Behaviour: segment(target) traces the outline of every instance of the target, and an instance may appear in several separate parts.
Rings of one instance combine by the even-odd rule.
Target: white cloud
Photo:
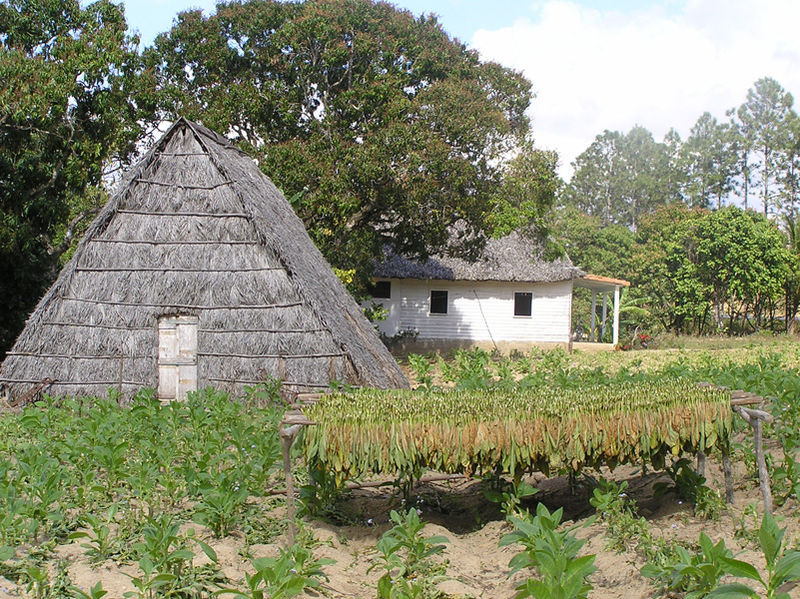
[[[706,110],[722,119],[726,110],[742,103],[750,86],[762,76],[775,77],[788,91],[800,93],[800,36],[796,35],[800,17],[800,3],[795,0],[691,0],[666,6],[652,6],[626,13],[588,8],[566,0],[547,0],[533,5],[531,18],[521,18],[508,28],[477,31],[471,43],[484,57],[523,71],[533,83],[536,94],[531,111],[538,146],[560,151],[563,176],[571,175],[570,163],[604,129],[627,131],[637,123],[649,128],[658,140],[673,126],[685,138],[697,118]]]

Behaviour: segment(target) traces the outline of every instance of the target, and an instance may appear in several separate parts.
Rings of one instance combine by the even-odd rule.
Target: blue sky
[[[570,177],[572,160],[604,129],[627,131],[636,124],[646,126],[659,141],[673,126],[685,139],[695,121],[705,110],[724,120],[726,110],[744,102],[749,87],[760,77],[772,76],[793,94],[800,94],[800,0],[399,0],[394,3],[415,13],[437,13],[445,30],[480,52],[483,57],[522,71],[533,83],[535,94],[530,111],[538,146],[559,151],[562,175]],[[210,13],[214,11],[215,0],[126,0],[126,14],[131,28],[139,31],[146,45],[160,32],[168,30],[179,11],[199,7]]]

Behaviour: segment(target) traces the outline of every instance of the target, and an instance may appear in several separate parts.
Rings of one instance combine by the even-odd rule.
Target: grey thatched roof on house
[[[572,264],[567,256],[553,261],[543,260],[541,245],[515,232],[501,238],[488,240],[481,256],[476,262],[470,262],[465,259],[439,255],[431,256],[426,262],[420,262],[395,254],[389,254],[383,262],[377,265],[374,274],[374,278],[421,279],[459,281],[552,282],[568,280],[582,277],[586,274],[580,269]]]
[[[223,137],[199,125],[180,118],[131,171],[87,231],[74,256],[39,303],[0,369],[0,382],[16,397],[47,377],[56,381],[48,390],[49,394],[98,395],[113,387],[128,393],[145,386],[158,386],[158,318],[165,315],[184,314],[199,318],[197,348],[198,387],[210,385],[236,392],[269,376],[279,377],[289,386],[299,390],[326,387],[334,379],[357,385],[404,388],[408,382],[362,312],[323,258],[283,195],[249,157]]]

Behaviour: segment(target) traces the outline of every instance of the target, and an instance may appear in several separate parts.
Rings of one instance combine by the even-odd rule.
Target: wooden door
[[[171,315],[159,318],[159,347],[158,368],[159,372],[158,397],[163,401],[182,401],[186,399],[188,392],[197,390],[197,336],[198,320],[197,316]]]

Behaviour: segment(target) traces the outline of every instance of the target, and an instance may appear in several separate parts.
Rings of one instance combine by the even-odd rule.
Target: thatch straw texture
[[[281,378],[286,385],[300,390],[326,387],[334,379],[358,385],[386,388],[409,386],[406,379],[355,302],[336,277],[281,193],[250,159],[221,136],[181,118],[130,173],[90,227],[72,259],[38,305],[0,368],[0,380],[14,398],[48,376],[56,382],[47,391],[52,394],[87,395],[104,394],[110,386],[127,393],[158,383],[158,318],[165,315],[190,315],[199,318],[197,338],[198,386],[211,385],[235,392],[270,375]]]
[[[572,264],[567,256],[550,261],[543,259],[542,245],[516,232],[498,239],[489,239],[479,259],[472,262],[461,258],[444,255],[434,255],[422,263],[393,253],[388,254],[383,262],[377,265],[374,274],[377,278],[449,280],[448,281],[556,282],[584,277],[584,272]]]

